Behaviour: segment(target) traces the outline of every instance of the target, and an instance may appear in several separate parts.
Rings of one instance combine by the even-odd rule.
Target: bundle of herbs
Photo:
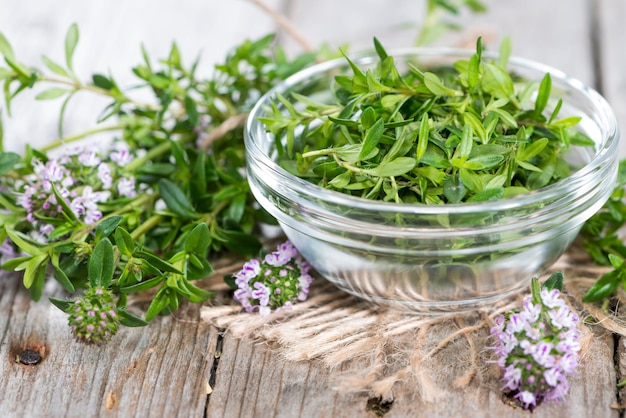
[[[6,38],[0,34],[0,51],[7,65],[0,73],[4,85],[5,107],[10,112],[12,99],[26,89],[43,87],[37,96],[37,100],[64,99],[59,124],[59,139],[39,150],[26,145],[24,156],[3,150],[0,154],[2,269],[23,272],[23,282],[35,300],[40,299],[48,276],[52,274],[68,293],[83,292],[83,296],[75,301],[51,299],[55,305],[70,315],[70,327],[81,342],[100,344],[110,339],[120,325],[142,326],[160,314],[176,310],[184,299],[199,304],[213,295],[192,283],[211,274],[210,256],[227,252],[253,256],[262,248],[255,228],[259,221],[270,223],[274,220],[255,206],[243,173],[244,153],[241,126],[254,101],[274,84],[314,61],[316,54],[308,53],[288,60],[271,35],[239,45],[216,69],[213,78],[200,78],[196,73],[197,61],[186,67],[175,43],[166,59],[154,64],[143,49],[143,62],[132,69],[140,85],[124,91],[112,76],[95,74],[85,83],[73,71],[73,56],[79,37],[77,25],[70,26],[65,41],[65,66],[43,55],[44,70],[20,62]],[[95,129],[65,137],[62,126],[68,102],[83,91],[110,99]],[[143,319],[126,310],[129,295],[151,289],[156,291]],[[102,141],[81,141],[101,132],[111,132],[114,140],[102,147]],[[142,95],[154,98],[147,103],[134,98]]]
[[[571,146],[593,146],[594,142],[575,127],[581,119],[577,116],[558,117],[562,102],[559,98],[546,116],[551,90],[551,78],[548,72],[539,85],[507,72],[507,63],[510,52],[510,41],[502,41],[498,61],[485,58],[480,37],[475,52],[468,60],[458,60],[451,66],[438,66],[428,70],[409,63],[410,71],[403,73],[379,42],[374,40],[379,62],[365,71],[346,56],[353,75],[336,75],[329,94],[332,99],[322,102],[295,92],[288,98],[278,95],[263,122],[275,136],[279,163],[290,172],[320,186],[363,198],[401,203],[450,204],[505,198],[545,187],[569,176],[572,169],[565,158]]]

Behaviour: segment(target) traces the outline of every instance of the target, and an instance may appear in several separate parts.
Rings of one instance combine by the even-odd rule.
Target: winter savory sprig
[[[346,56],[352,75],[337,75],[326,90],[328,99],[320,103],[313,96],[292,93],[290,97],[277,96],[263,121],[269,131],[275,134],[279,162],[287,170],[322,187],[369,199],[394,202],[435,204],[472,202],[503,198],[542,188],[568,176],[571,168],[563,157],[571,145],[593,146],[593,141],[575,127],[581,119],[577,116],[558,117],[562,101],[551,100],[551,76],[547,73],[540,83],[527,81],[507,72],[510,43],[503,41],[498,61],[484,57],[482,43],[478,38],[476,52],[468,59],[457,60],[452,67],[418,67],[410,63],[410,71],[403,73],[377,40],[374,45],[380,62],[372,68],[364,70]],[[314,91],[315,97],[322,97],[323,91]]]
[[[496,338],[493,349],[497,357],[497,363],[504,373],[502,390],[519,401],[524,408],[532,408],[545,400],[559,400],[564,398],[569,389],[568,376],[575,372],[578,364],[578,353],[581,347],[579,340],[578,316],[572,312],[561,296],[562,272],[556,272],[541,288],[536,277],[532,280],[531,295],[524,299],[522,310],[498,317],[490,333]]]
[[[53,303],[68,314],[70,327],[80,342],[100,344],[110,339],[120,325],[133,326],[144,325],[158,314],[175,311],[184,300],[200,303],[212,295],[193,283],[213,272],[208,257],[226,250],[248,255],[257,253],[261,247],[254,228],[258,220],[273,221],[255,206],[243,173],[244,153],[241,126],[254,101],[274,84],[312,62],[316,55],[307,53],[289,61],[269,36],[237,46],[222,64],[216,66],[213,78],[201,78],[196,75],[197,61],[186,67],[175,43],[166,58],[155,64],[142,49],[143,62],[132,69],[139,82],[131,90],[120,87],[112,75],[94,74],[86,83],[74,72],[73,57],[79,38],[78,28],[72,24],[65,39],[65,59],[63,65],[44,55],[44,70],[20,62],[6,38],[0,34],[0,52],[7,67],[0,67],[0,80],[4,87],[4,106],[10,114],[12,99],[26,89],[39,89],[38,100],[63,99],[58,139],[38,150],[27,145],[24,155],[0,151],[0,235],[2,268],[22,272],[24,284],[36,300],[40,298],[50,270],[66,291],[80,295],[76,302],[54,299]],[[100,95],[110,100],[94,129],[66,136],[62,127],[67,105],[79,92]],[[153,288],[155,293],[143,319],[126,311],[128,295]],[[75,143],[102,132],[109,132],[112,140]]]
[[[309,273],[310,267],[289,240],[277,246],[276,251],[267,254],[262,260],[252,259],[244,264],[241,270],[234,275],[228,282],[235,290],[234,299],[240,303],[247,312],[251,312],[257,309],[262,316],[268,315],[272,312],[290,308],[297,301],[304,301],[308,296],[310,284],[314,280]]]

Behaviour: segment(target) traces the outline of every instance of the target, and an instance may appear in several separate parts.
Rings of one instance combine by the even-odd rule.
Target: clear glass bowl
[[[291,91],[317,95],[316,100],[321,100],[336,74],[351,73],[344,59],[333,60],[307,69],[289,78],[260,99],[247,120],[245,136],[249,182],[254,195],[262,207],[276,218],[289,239],[320,274],[343,290],[375,303],[418,313],[438,313],[464,311],[491,304],[527,286],[532,277],[543,273],[561,256],[576,237],[583,223],[603,205],[611,193],[616,179],[619,135],[615,116],[609,105],[597,92],[556,69],[524,59],[511,58],[509,70],[528,79],[540,81],[547,71],[552,76],[552,107],[560,97],[564,102],[558,117],[577,115],[583,117],[579,128],[595,142],[595,147],[572,148],[566,158],[577,171],[564,180],[528,194],[487,202],[440,205],[400,204],[368,200],[325,189],[290,174],[277,164],[273,135],[256,118],[267,116],[266,107],[278,92],[288,98]],[[391,51],[397,64],[418,60],[420,65],[449,64],[459,59],[468,59],[472,51],[436,48]],[[378,61],[374,55],[353,58],[358,65],[367,67]]]

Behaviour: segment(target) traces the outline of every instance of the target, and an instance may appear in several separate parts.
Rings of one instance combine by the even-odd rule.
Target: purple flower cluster
[[[102,288],[92,288],[87,291],[84,297],[76,300],[70,309],[68,322],[72,332],[78,341],[82,343],[100,345],[108,341],[115,335],[119,328],[119,321],[112,295],[109,290]]]
[[[578,316],[572,312],[560,296],[560,291],[556,289],[549,290],[543,289],[539,294],[539,298],[527,297],[524,301],[521,312],[498,317],[490,333],[497,339],[493,349],[498,357],[497,363],[504,373],[502,390],[512,393],[525,408],[533,407],[543,400],[561,400],[567,393],[570,388],[566,377],[576,371],[578,360],[578,353],[581,347],[579,341],[579,332],[577,328]]]
[[[269,315],[272,310],[277,311],[291,307],[296,300],[303,301],[308,297],[309,288],[313,279],[309,272],[311,266],[304,260],[289,240],[284,243],[279,245],[275,251],[266,255],[263,261],[253,259],[245,263],[240,271],[234,275],[237,288],[234,294],[234,299],[242,304],[247,312],[251,312],[258,308],[260,315]]]
[[[128,198],[136,196],[135,178],[123,174],[123,167],[134,159],[126,148],[112,149],[105,157],[91,149],[72,149],[59,158],[51,158],[47,161],[33,160],[33,175],[28,177],[16,202],[26,210],[26,220],[36,228],[39,235],[46,239],[54,229],[54,224],[43,219],[62,219],[63,208],[53,190],[53,186],[77,218],[86,224],[94,224],[103,216],[97,205],[112,198]]]

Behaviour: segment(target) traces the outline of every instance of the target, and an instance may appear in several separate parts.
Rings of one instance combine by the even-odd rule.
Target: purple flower
[[[111,339],[116,333],[119,327],[119,318],[116,312],[112,294],[108,289],[100,288],[90,288],[83,297],[76,300],[73,305],[67,312],[69,316],[68,320],[70,328],[78,341],[88,344],[102,345]]]
[[[106,189],[110,189],[112,185],[113,181],[112,175],[111,174],[111,170],[108,164],[106,163],[101,163],[98,167],[98,176],[102,182],[103,188]]]
[[[578,362],[578,352],[580,351],[579,332],[577,328],[578,316],[570,310],[557,289],[536,291],[538,285],[533,290],[533,294],[525,298],[521,313],[511,313],[497,317],[490,333],[497,338],[493,350],[497,357],[496,362],[503,371],[503,384],[502,389],[506,390],[526,408],[534,407],[544,400],[560,400],[566,395],[569,388],[566,377],[575,372]]]
[[[276,251],[269,254],[261,261],[254,258],[243,265],[242,269],[233,275],[237,288],[234,294],[234,299],[240,303],[248,313],[258,308],[260,315],[268,315],[273,311],[278,311],[290,308],[297,300],[304,301],[308,296],[310,285],[313,279],[309,272],[310,268],[308,263],[303,259],[293,245],[288,241],[277,247]]]
[[[17,204],[23,207],[26,212],[25,220],[32,224],[31,236],[38,240],[48,240],[52,231],[52,225],[58,225],[52,221],[44,222],[43,219],[64,219],[62,202],[57,202],[57,196],[61,196],[76,218],[86,224],[95,224],[104,216],[97,205],[111,198],[125,197],[131,198],[137,195],[137,190],[135,178],[122,171],[121,165],[126,165],[134,158],[127,149],[114,148],[111,152],[99,153],[94,147],[69,149],[64,155],[44,161],[33,159],[32,164],[33,174],[24,177],[24,183],[15,189]]]
[[[131,178],[121,177],[118,181],[118,185],[117,189],[119,195],[126,197],[132,197],[136,196],[137,192],[136,191],[135,180],[132,176]]]
[[[133,159],[132,155],[128,149],[123,148],[116,151],[110,152],[109,158],[119,166],[121,167],[125,166],[130,163]]]
[[[83,166],[88,167],[94,167],[100,164],[101,160],[97,153],[93,150],[87,150],[79,154],[77,159]]]

